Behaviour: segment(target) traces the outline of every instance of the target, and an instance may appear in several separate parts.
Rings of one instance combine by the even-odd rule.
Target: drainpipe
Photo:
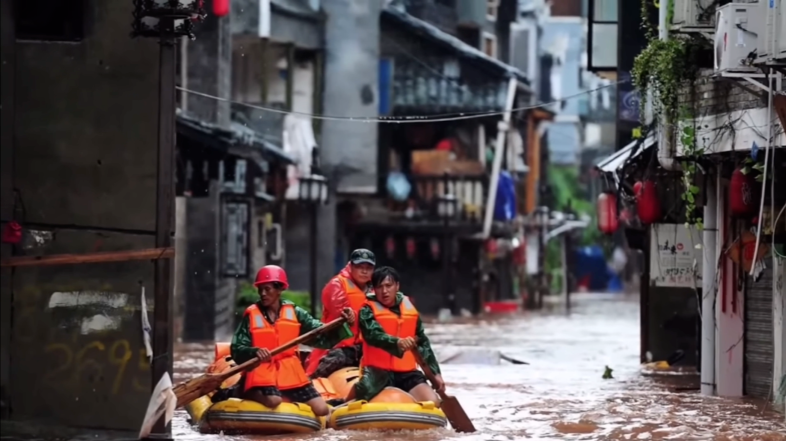
[[[663,114],[659,126],[658,141],[659,139],[658,156],[658,160],[660,164],[665,170],[676,171],[680,169],[679,164],[676,159],[676,144],[671,142],[672,138],[670,135],[672,122]],[[659,38],[662,40],[668,40],[669,32],[667,18],[668,8],[667,4],[675,0],[669,0],[660,2],[659,13]]]
[[[700,388],[702,395],[711,396],[715,393],[715,335],[716,331],[715,308],[715,303],[718,287],[716,282],[717,262],[717,245],[718,204],[720,187],[717,183],[719,170],[716,169],[714,174],[706,181],[706,202],[703,213],[704,227],[702,240],[703,246],[701,325],[701,352],[700,357],[701,375],[700,380],[701,384]]]
[[[486,208],[483,227],[483,238],[486,239],[490,236],[497,191],[503,158],[505,150],[505,140],[508,133],[517,85],[517,81],[515,77],[510,77],[504,110],[503,119],[498,125],[491,176],[486,203]]]

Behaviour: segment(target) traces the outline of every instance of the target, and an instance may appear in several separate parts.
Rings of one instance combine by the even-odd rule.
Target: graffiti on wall
[[[134,305],[134,296],[110,291],[48,290],[42,286],[14,292],[14,317],[12,337],[15,357],[22,366],[19,380],[25,382],[29,392],[31,387],[34,395],[54,403],[57,396],[71,396],[83,406],[92,401],[94,405],[109,401],[113,396],[146,395],[150,390],[150,364],[142,339],[140,305]],[[58,407],[58,414],[71,412]]]

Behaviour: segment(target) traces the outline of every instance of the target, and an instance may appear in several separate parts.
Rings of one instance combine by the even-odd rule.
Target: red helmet
[[[254,284],[257,287],[263,284],[268,283],[277,282],[283,284],[283,289],[287,289],[289,287],[286,273],[283,268],[275,265],[269,265],[262,267],[258,272]]]

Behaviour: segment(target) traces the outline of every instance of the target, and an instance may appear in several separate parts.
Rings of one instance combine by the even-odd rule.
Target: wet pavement
[[[446,429],[421,432],[376,433],[327,431],[318,434],[272,437],[281,440],[386,440],[433,441],[456,438],[468,441],[516,440],[651,440],[786,441],[786,427],[781,416],[758,402],[700,396],[693,388],[698,386],[698,376],[689,371],[671,375],[642,375],[639,364],[638,298],[619,295],[586,294],[574,296],[570,315],[561,306],[548,305],[542,312],[428,325],[428,331],[438,355],[454,351],[461,347],[496,349],[507,356],[530,363],[526,365],[487,365],[443,364],[443,375],[450,393],[458,398],[479,430],[476,434],[460,435]],[[178,345],[175,382],[179,382],[201,373],[212,359],[212,347],[208,345]],[[202,435],[189,425],[185,412],[179,410],[172,428],[175,438],[186,440],[209,440],[230,439],[221,435]],[[605,365],[613,369],[613,379],[602,380]],[[259,439],[263,437],[245,436],[231,439]]]

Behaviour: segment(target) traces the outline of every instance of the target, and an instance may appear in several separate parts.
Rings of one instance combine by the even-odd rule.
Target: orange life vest
[[[245,386],[246,391],[254,387],[275,386],[280,390],[287,390],[302,387],[311,383],[303,369],[298,356],[298,349],[295,347],[274,356],[270,362],[261,364],[246,375]],[[297,338],[300,334],[301,325],[297,319],[293,305],[282,305],[278,318],[274,324],[269,323],[255,303],[246,309],[245,316],[249,321],[249,327],[253,347],[272,350]]]
[[[405,295],[400,305],[401,316],[397,315],[377,301],[373,300],[366,301],[373,311],[376,320],[387,334],[400,338],[416,337],[417,325],[419,314],[409,298]],[[363,348],[362,365],[393,372],[410,372],[416,370],[418,366],[413,354],[409,350],[400,358],[390,354],[386,351],[363,342]]]
[[[322,397],[326,401],[342,398],[337,392],[335,388],[328,378],[317,378],[312,381],[312,384]]]

